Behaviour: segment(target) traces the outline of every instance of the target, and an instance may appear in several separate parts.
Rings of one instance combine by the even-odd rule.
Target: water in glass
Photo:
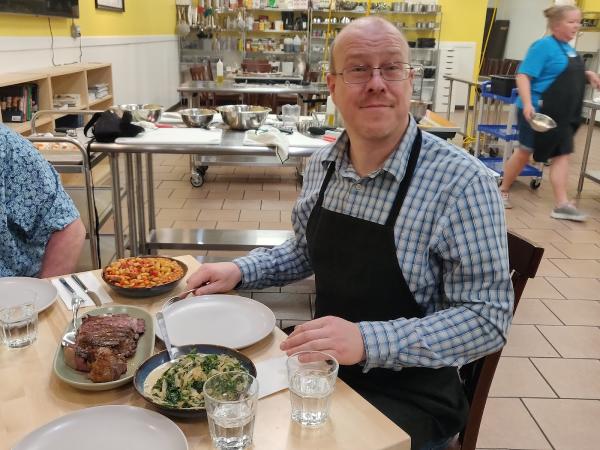
[[[235,403],[233,404],[225,404],[217,406],[216,409],[209,414],[209,426],[214,445],[219,449],[243,449],[247,447],[252,443],[252,439],[254,423],[254,411],[245,404]]]
[[[328,377],[327,372],[313,369],[300,369],[291,378],[289,387],[291,403],[291,416],[294,421],[306,426],[317,426],[322,424],[327,420],[333,387]]]
[[[37,325],[38,315],[34,304],[29,303],[0,309],[0,322],[2,339],[8,347],[13,348],[23,347],[29,345],[35,341],[37,337]]]

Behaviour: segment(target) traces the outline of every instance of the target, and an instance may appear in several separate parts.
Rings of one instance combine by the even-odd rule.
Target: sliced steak
[[[89,378],[94,382],[107,382],[117,380],[127,369],[127,364],[124,358],[122,358],[115,354],[110,348],[100,347],[95,351],[95,360],[90,365]]]

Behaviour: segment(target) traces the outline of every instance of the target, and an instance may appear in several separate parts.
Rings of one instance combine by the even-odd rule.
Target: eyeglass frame
[[[330,72],[331,75],[342,76],[342,79],[345,84],[366,84],[372,79],[373,75],[375,69],[379,70],[380,77],[389,82],[397,82],[406,80],[410,78],[411,74],[423,70],[423,66],[419,65],[412,65],[409,63],[399,61],[395,62],[388,63],[378,67],[374,67],[366,65],[355,65],[344,69],[340,72]],[[385,77],[382,69],[386,66],[394,65],[395,64],[402,64],[407,66],[408,74],[409,75],[404,78],[396,80],[389,80]],[[359,67],[366,68],[370,68],[370,77],[362,82],[348,82],[344,77],[344,71]]]

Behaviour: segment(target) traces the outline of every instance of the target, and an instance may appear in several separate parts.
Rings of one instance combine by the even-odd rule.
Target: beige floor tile
[[[245,191],[241,190],[237,191],[214,191],[212,190],[207,193],[206,199],[223,200],[229,199],[234,200],[242,200],[244,196]]]
[[[233,200],[227,199],[223,205],[223,209],[229,209],[250,210],[261,210],[261,200]]]
[[[486,404],[477,443],[477,448],[486,449],[512,449],[535,450],[553,450],[531,416],[519,399],[507,398],[489,398]]]
[[[513,324],[527,324],[534,325],[538,324],[553,325],[562,325],[561,321],[553,314],[551,310],[547,308],[541,300],[529,298],[520,301],[513,319]],[[557,300],[556,303],[564,302],[566,300]]]
[[[227,229],[250,230],[255,230],[259,229],[259,225],[258,221],[218,221],[216,229]]]
[[[216,228],[216,221],[202,220],[186,221],[178,220],[173,223],[173,228],[184,229],[212,229]]]
[[[261,209],[266,211],[268,210],[272,210],[291,211],[293,207],[295,202],[290,200],[274,201],[264,200],[262,202]]]
[[[547,277],[548,282],[557,289],[564,298],[570,299],[593,300],[600,300],[600,281],[592,278],[561,278]],[[541,296],[538,298],[549,298],[547,297]]]
[[[542,246],[544,248],[544,252],[543,256],[546,260],[547,259],[568,258],[565,254],[561,252],[555,247],[549,243],[543,243]]]
[[[299,193],[300,192],[287,191],[283,191],[285,192],[280,192],[280,200],[283,200],[296,201],[298,197]]]
[[[495,373],[489,394],[490,397],[532,397],[555,398],[556,395],[537,370],[528,358],[501,357]],[[549,358],[550,361],[555,358]]]
[[[159,188],[160,189],[184,189],[189,188],[190,185],[188,180],[182,180],[180,181],[160,181]]]
[[[234,208],[223,208],[224,200],[220,199],[210,199],[194,198],[185,200],[183,208],[186,209],[196,209],[198,210],[203,209],[207,210],[226,209],[236,209]]]
[[[541,357],[557,357],[561,356],[556,351],[535,326],[531,325],[512,325],[509,332],[508,341],[503,350],[503,356],[507,356],[530,357],[534,356]]]
[[[283,320],[287,319],[308,320],[312,319],[309,304],[309,294],[286,293],[254,293],[252,298],[264,304],[273,310],[276,318]]]
[[[179,199],[177,198],[190,199],[195,198],[202,199],[206,198],[209,192],[208,189],[196,188],[181,188],[179,189],[173,189],[170,197],[172,198]]]
[[[570,277],[579,277],[600,278],[600,264],[598,261],[592,260],[557,259],[552,261],[558,268]]]
[[[576,326],[538,326],[538,328],[544,336],[560,354],[564,358],[600,358],[600,329],[596,327]],[[540,355],[530,355],[533,356],[542,356]]]
[[[240,210],[231,210],[209,209],[202,209],[198,217],[199,220],[205,220],[228,221],[235,221],[239,220],[240,216]]]
[[[568,241],[557,232],[552,229],[546,229],[533,228],[529,229],[523,229],[519,230],[519,234],[533,242],[540,244],[549,243],[555,243],[559,242],[568,243]]]
[[[543,258],[537,270],[536,277],[549,277],[547,276],[556,277],[566,277],[567,275],[563,272],[554,264],[548,258]]]
[[[600,246],[590,243],[567,244],[559,243],[555,243],[554,246],[563,253],[569,258],[574,259],[600,259]]]
[[[584,243],[596,244],[600,242],[600,233],[594,230],[557,230],[557,233],[564,237],[568,241],[573,244]]]
[[[533,363],[560,398],[596,399],[600,399],[600,361],[592,359],[538,358],[532,358]],[[530,395],[524,395],[521,397],[534,397]]]
[[[174,190],[172,189],[161,189],[157,190],[154,190],[154,197],[157,198],[166,198],[170,197]]]
[[[296,192],[300,189],[298,189],[298,185],[294,182],[294,183],[279,184],[271,183],[264,183],[262,189],[266,191],[270,191],[291,192]]]
[[[263,185],[261,184],[251,183],[235,182],[231,182],[229,188],[229,190],[234,191],[262,191],[263,189]]]
[[[199,210],[197,209],[183,209],[165,208],[161,208],[157,215],[157,219],[169,219],[173,221],[178,220],[194,220],[198,218]]]
[[[245,191],[243,198],[245,200],[269,200],[273,201],[280,200],[280,195],[278,191]]]
[[[563,324],[567,325],[600,326],[600,301],[586,300],[569,300],[565,301],[543,300],[544,304],[558,317]]]
[[[242,210],[240,215],[240,219],[245,221],[250,220],[254,220],[274,222],[280,222],[281,216],[281,212],[273,210],[274,211],[268,211],[258,210],[260,211],[252,210]]]
[[[598,418],[600,417],[600,401],[594,400],[537,399],[524,399],[525,405],[534,417],[555,450],[597,450],[600,439],[600,430]]]
[[[183,208],[184,204],[186,200],[183,198],[170,198],[156,197],[154,200],[155,208]]]
[[[529,298],[546,298],[559,299],[563,298],[559,291],[556,290],[545,278],[541,277],[537,277],[532,279],[528,280],[524,291],[522,295],[522,299]]]
[[[261,221],[259,225],[259,229],[270,230],[287,230],[291,231],[293,230],[291,224],[281,222]]]

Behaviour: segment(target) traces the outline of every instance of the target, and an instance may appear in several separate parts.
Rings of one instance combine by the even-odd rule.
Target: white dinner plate
[[[117,449],[138,450],[188,450],[186,437],[176,424],[159,413],[138,407],[109,405],[89,408],[65,415],[35,430],[29,434],[15,446],[12,450],[100,450]]]
[[[275,325],[275,317],[272,311],[263,304],[248,298],[231,295],[207,295],[187,298],[168,307],[164,312],[165,321],[172,345],[182,345],[205,344],[219,345],[236,349],[247,347],[261,340],[270,334]],[[155,326],[157,336],[162,339],[159,327]]]
[[[2,300],[2,307],[8,307],[28,303],[34,303],[38,312],[43,311],[53,304],[57,297],[57,290],[49,281],[37,278],[21,277],[6,277],[0,279],[0,297]]]

